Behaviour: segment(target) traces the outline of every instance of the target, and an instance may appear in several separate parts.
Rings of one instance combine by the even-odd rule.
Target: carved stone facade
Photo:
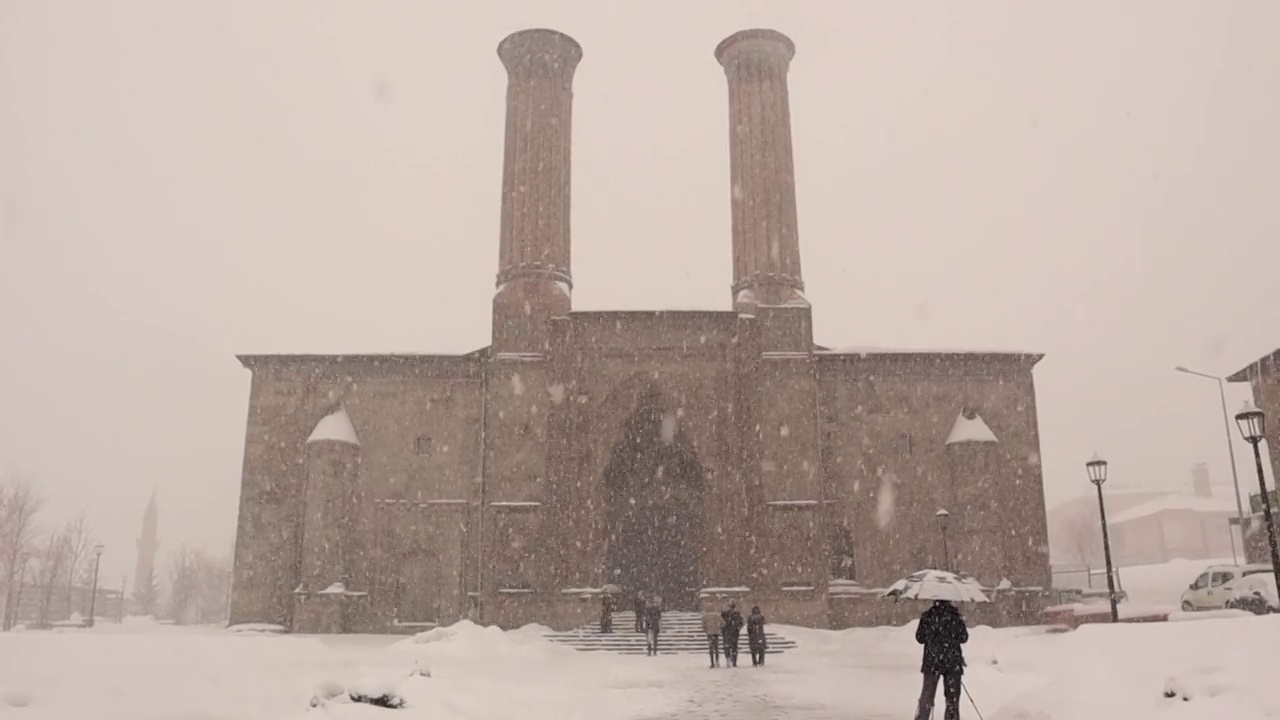
[[[850,580],[870,589],[944,560],[935,512],[948,508],[950,562],[989,584],[1032,589],[1017,596],[1022,618],[1042,599],[1050,577],[1032,370],[1040,355],[1010,353],[837,351],[816,345],[801,275],[786,77],[794,46],[774,30],[748,30],[729,37],[716,50],[730,89],[734,282],[731,310],[696,312],[573,312],[569,256],[569,133],[573,72],[583,53],[575,41],[552,30],[527,30],[509,36],[498,48],[509,75],[500,257],[491,346],[467,355],[242,356],[252,379],[232,605],[232,622],[274,622],[298,631],[391,631],[466,618],[510,627],[533,621],[569,628],[597,614],[582,590],[610,583],[661,594],[668,609],[694,609],[709,596],[734,594],[768,606],[771,619],[820,627],[873,621],[883,614],[854,612],[830,591],[833,578],[847,596]]]

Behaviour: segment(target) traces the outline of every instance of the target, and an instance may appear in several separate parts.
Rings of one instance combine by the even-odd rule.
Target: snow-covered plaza
[[[773,626],[799,647],[770,657],[763,668],[709,669],[705,657],[689,654],[649,657],[582,652],[548,641],[536,625],[510,632],[463,623],[409,638],[381,636],[297,636],[172,627],[137,621],[85,630],[10,633],[0,637],[0,717],[24,720],[73,720],[111,718],[183,720],[251,720],[261,718],[429,718],[433,720],[571,720],[735,718],[864,719],[912,717],[919,688],[920,649],[913,640],[914,623],[905,627],[825,631]],[[1045,628],[973,629],[967,651],[966,687],[985,720],[1094,720],[1150,718],[1280,718],[1280,697],[1274,688],[1274,647],[1280,639],[1280,617],[1227,614],[1175,616],[1176,622],[1083,626],[1071,632],[1048,632]],[[350,689],[375,694],[391,690],[408,702],[404,709],[392,710],[344,701]],[[961,717],[980,717],[966,696]]]

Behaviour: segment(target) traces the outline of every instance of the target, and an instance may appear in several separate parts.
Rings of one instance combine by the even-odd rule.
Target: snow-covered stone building
[[[533,621],[572,627],[598,612],[587,591],[605,584],[660,593],[668,608],[694,608],[703,597],[731,595],[765,606],[772,621],[824,626],[883,622],[893,603],[868,601],[865,591],[944,560],[936,512],[947,508],[950,563],[995,588],[1001,623],[1036,616],[1050,577],[1033,376],[1039,354],[830,348],[816,344],[801,274],[787,82],[793,44],[774,30],[744,30],[715,48],[729,87],[733,280],[730,310],[688,312],[586,312],[573,310],[570,264],[570,174],[571,81],[582,51],[572,38],[546,29],[509,35],[497,49],[509,75],[499,258],[490,346],[465,355],[241,356],[252,375],[232,603],[232,622],[274,622],[301,631],[387,631],[464,618],[510,626]]]

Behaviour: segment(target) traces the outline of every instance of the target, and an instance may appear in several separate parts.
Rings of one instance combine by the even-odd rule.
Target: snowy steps
[[[635,631],[635,616],[633,612],[616,612],[613,617],[613,633],[601,633],[598,621],[573,630],[547,633],[548,639],[584,652],[608,652],[631,655],[644,655],[646,651],[646,640],[644,635]],[[659,654],[708,654],[708,645],[699,612],[663,612],[659,640]],[[797,647],[796,642],[766,630],[767,655],[778,654]],[[742,662],[749,661],[749,649],[745,627],[740,636],[739,650]]]

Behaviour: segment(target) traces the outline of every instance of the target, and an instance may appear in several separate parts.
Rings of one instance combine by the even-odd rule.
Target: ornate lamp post
[[[943,570],[950,572],[949,550],[947,540],[947,525],[949,517],[949,512],[944,509],[939,509],[935,515],[940,530],[944,557],[944,565]]]
[[[1106,481],[1107,477],[1108,463],[1096,454],[1085,464],[1089,479],[1096,487],[1098,499],[1104,552],[1111,617],[1113,623],[1119,622],[1117,598],[1109,540],[1109,534],[1105,511],[1105,505],[1102,492],[1102,486]]]
[[[1260,444],[1265,436],[1265,413],[1247,400],[1235,417],[1239,428],[1245,440],[1252,445],[1261,495],[1261,500],[1268,538],[1272,566],[1278,593],[1280,593],[1280,553],[1277,549],[1277,534],[1269,495],[1267,491],[1263,466],[1260,451]]]
[[[94,546],[95,560],[94,571],[90,601],[89,614],[87,621],[87,627],[94,627],[95,621],[94,616],[96,605],[96,596],[98,585],[100,562],[101,557],[104,551],[104,546],[101,542]]]

